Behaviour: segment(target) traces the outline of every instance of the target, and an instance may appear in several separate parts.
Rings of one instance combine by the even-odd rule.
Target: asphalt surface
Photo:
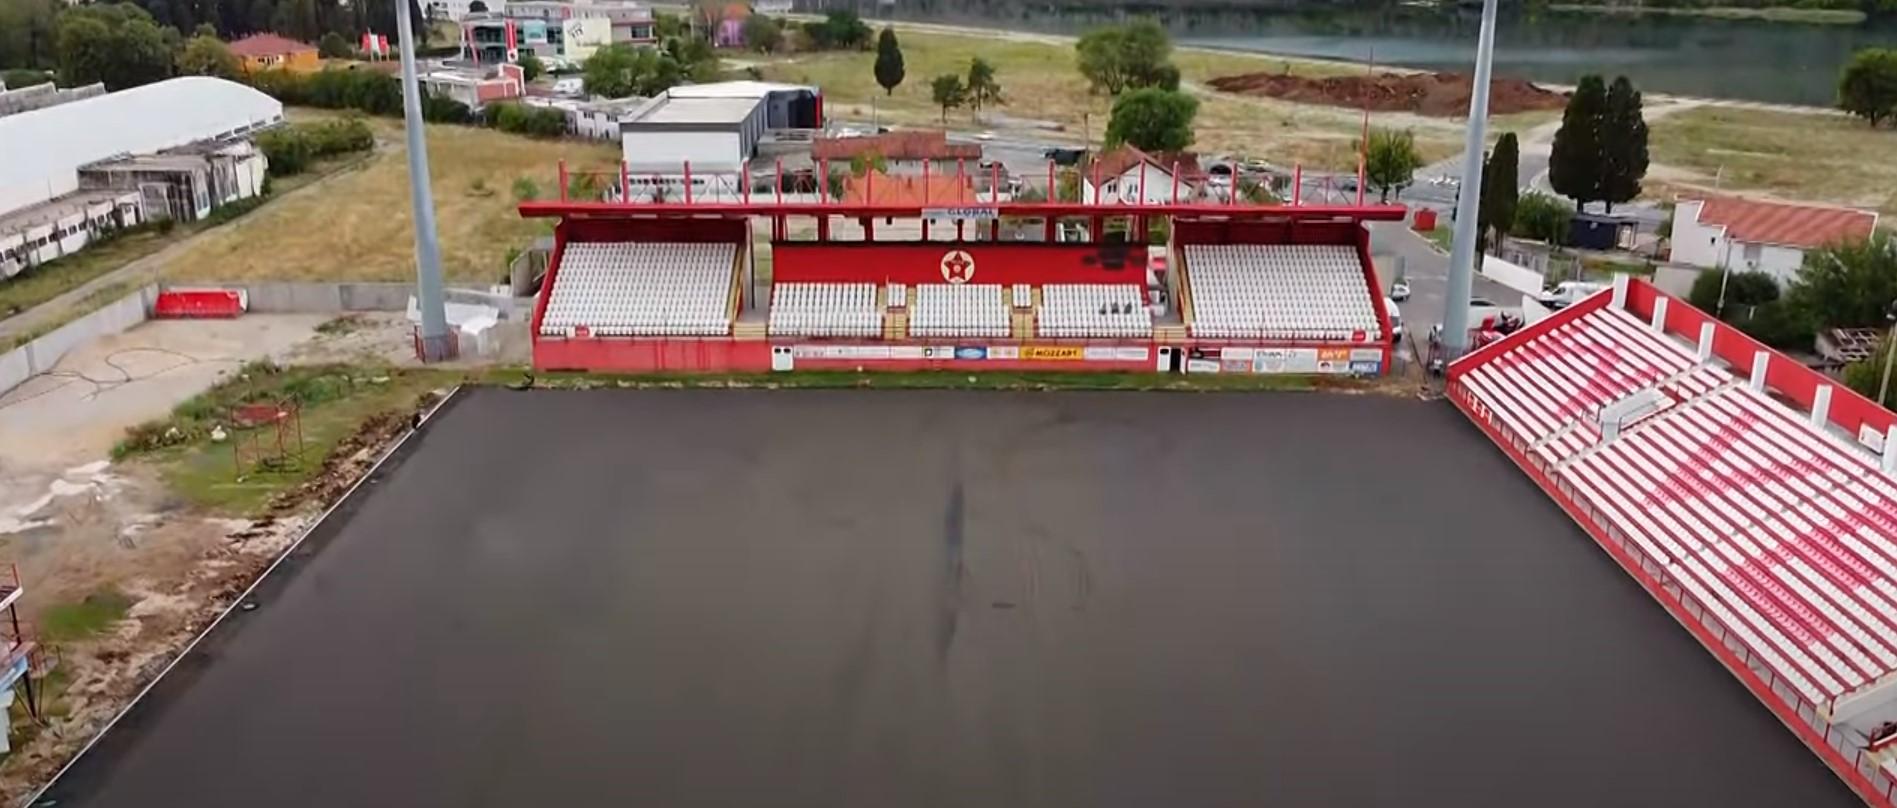
[[[461,395],[258,594],[259,608],[231,620],[52,791],[58,805],[215,807],[571,805],[761,806],[1616,806],[1824,808],[1857,804],[1832,775],[1449,406],[1375,396],[731,391],[474,392]]]

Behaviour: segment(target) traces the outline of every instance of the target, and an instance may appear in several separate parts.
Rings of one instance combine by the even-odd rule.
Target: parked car
[[[1608,288],[1606,284],[1578,281],[1563,281],[1538,296],[1538,302],[1553,309],[1559,309],[1580,301],[1582,299],[1603,289]]]
[[[1399,278],[1392,284],[1389,295],[1390,299],[1400,302],[1408,300],[1411,294],[1410,285],[1406,279]]]

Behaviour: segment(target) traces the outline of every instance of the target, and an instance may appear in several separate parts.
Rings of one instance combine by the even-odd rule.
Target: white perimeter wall
[[[633,172],[660,170],[668,174],[679,174],[683,163],[689,159],[694,175],[702,170],[708,173],[737,173],[745,160],[740,133],[728,131],[650,131],[632,130],[624,133],[622,144],[624,159]]]

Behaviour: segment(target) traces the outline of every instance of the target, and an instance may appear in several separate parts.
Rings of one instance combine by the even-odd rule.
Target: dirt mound
[[[1467,114],[1470,97],[1470,77],[1465,74],[1445,72],[1404,74],[1354,75],[1314,78],[1268,73],[1252,73],[1214,78],[1208,84],[1219,91],[1308,103],[1396,112],[1408,112],[1431,116],[1456,117]],[[1544,90],[1520,79],[1494,79],[1490,97],[1490,114],[1505,114],[1535,110],[1560,109],[1566,105],[1566,94]]]

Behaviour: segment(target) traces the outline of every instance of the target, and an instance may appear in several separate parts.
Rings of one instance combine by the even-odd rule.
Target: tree
[[[164,32],[169,30],[175,39],[176,30],[159,28],[145,11],[129,4],[76,6],[62,14],[57,25],[56,49],[61,77],[66,85],[80,85],[101,82],[114,91],[161,80],[171,75],[173,62],[171,44]]]
[[[1884,325],[1886,313],[1897,298],[1897,239],[1881,232],[1868,240],[1837,245],[1807,252],[1797,276],[1787,293],[1788,300],[1811,323],[1825,328],[1878,327]]]
[[[1568,102],[1561,125],[1553,139],[1549,163],[1549,182],[1557,192],[1574,200],[1578,207],[1603,198],[1602,179],[1602,123],[1607,103],[1605,85],[1599,75],[1583,76]]]
[[[1550,195],[1532,191],[1520,196],[1509,233],[1518,237],[1542,241],[1554,246],[1566,245],[1570,222],[1575,211],[1571,206]]]
[[[1146,87],[1126,92],[1118,97],[1113,104],[1105,138],[1108,146],[1130,145],[1145,151],[1174,151],[1186,149],[1195,139],[1193,123],[1198,107],[1197,99],[1185,93],[1152,87]]]
[[[1083,35],[1076,45],[1077,64],[1082,75],[1088,79],[1092,90],[1115,96],[1126,90],[1148,87],[1177,90],[1180,72],[1170,63],[1171,43],[1163,27],[1151,19],[1140,19],[1121,25],[1098,29]]]
[[[1378,191],[1381,201],[1388,203],[1392,189],[1400,196],[1401,191],[1413,183],[1415,170],[1424,164],[1416,149],[1414,133],[1409,130],[1376,129],[1371,132],[1366,151],[1365,178],[1370,187]]]
[[[996,71],[992,64],[980,57],[973,57],[969,66],[965,86],[968,102],[973,109],[978,111],[985,105],[993,105],[1006,103],[996,77]]]
[[[877,45],[877,55],[874,65],[874,74],[878,84],[885,89],[886,95],[893,94],[893,90],[903,82],[905,75],[904,58],[895,33],[891,27],[885,27],[879,37]]]
[[[1887,352],[1891,349],[1888,339],[1881,340],[1876,350],[1867,358],[1847,365],[1843,371],[1843,381],[1847,387],[1887,408],[1892,407],[1888,391],[1881,390],[1884,369],[1889,360]],[[1884,399],[1880,401],[1880,394],[1884,394]]]
[[[1865,118],[1874,129],[1883,119],[1897,117],[1897,49],[1866,48],[1855,52],[1841,72],[1838,91],[1840,108],[1858,117]]]
[[[824,21],[807,23],[803,29],[813,47],[824,50],[859,50],[867,47],[873,35],[872,29],[852,10],[835,10],[827,13]]]
[[[1641,94],[1624,75],[1613,81],[1607,92],[1601,129],[1602,169],[1600,192],[1606,204],[1606,212],[1611,214],[1613,205],[1637,198],[1642,189],[1641,182],[1649,166],[1648,128],[1643,115]]]
[[[533,53],[523,51],[515,63],[521,68],[524,80],[531,82],[545,73],[546,68],[544,63]]]
[[[302,41],[309,41],[320,37],[322,33],[317,17],[316,8],[314,0],[275,0],[275,8],[271,18],[271,28],[281,35]]]
[[[332,30],[322,35],[318,42],[319,56],[326,59],[343,59],[355,57],[355,50],[347,38],[340,33]]]
[[[58,0],[0,0],[0,66],[11,68],[48,68],[55,65],[56,55],[55,41],[57,19],[67,4]],[[23,86],[9,82],[8,87]]]
[[[744,20],[741,29],[741,35],[746,48],[761,53],[769,53],[778,49],[783,41],[783,29],[778,21],[766,15],[754,13]]]
[[[1687,301],[1703,311],[1716,312],[1720,319],[1770,346],[1780,348],[1804,348],[1811,344],[1813,332],[1810,322],[1782,297],[1780,287],[1772,275],[1759,271],[1731,272],[1705,271],[1696,278]],[[1720,299],[1723,285],[1724,289],[1723,307]]]
[[[612,45],[598,49],[584,61],[582,68],[583,89],[589,95],[607,98],[619,98],[634,95],[637,77],[635,73],[639,60],[639,53],[630,47],[622,45]]]
[[[236,79],[242,75],[241,63],[225,43],[213,36],[197,35],[186,42],[177,59],[177,69],[180,74],[211,76],[228,79]]]
[[[953,74],[943,74],[932,79],[931,88],[933,101],[941,108],[941,119],[944,124],[949,110],[962,106],[966,99],[966,90],[959,75]]]
[[[1498,237],[1511,231],[1519,199],[1519,148],[1517,136],[1511,131],[1501,136],[1485,164],[1482,174],[1481,196],[1479,205],[1478,248],[1485,248],[1492,231]]]

